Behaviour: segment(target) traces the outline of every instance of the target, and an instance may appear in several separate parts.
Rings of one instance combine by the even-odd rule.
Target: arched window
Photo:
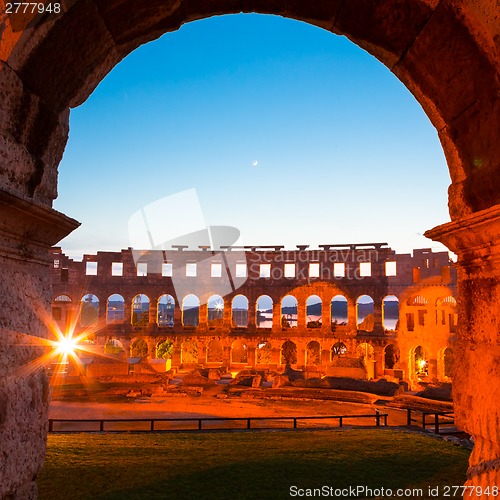
[[[223,359],[223,347],[221,341],[217,339],[212,339],[207,346],[207,351],[206,355],[207,359],[207,363],[222,363]]]
[[[80,323],[81,327],[88,327],[94,324],[98,321],[99,307],[99,300],[96,295],[90,294],[86,294],[81,300]]]
[[[342,342],[337,342],[332,346],[331,353],[332,360],[334,356],[338,356],[339,357],[343,355],[346,355],[348,351],[346,345]]]
[[[316,295],[311,295],[306,301],[306,324],[308,328],[317,328],[321,327],[322,323],[322,301],[320,297]]]
[[[145,340],[141,338],[135,338],[131,344],[130,349],[130,355],[131,357],[135,357],[142,358],[147,357],[148,353],[148,346]]]
[[[248,299],[243,295],[238,295],[233,298],[232,303],[232,324],[236,327],[248,327]]]
[[[131,322],[132,326],[139,326],[144,327],[148,325],[149,321],[149,307],[150,303],[149,298],[143,294],[139,294],[134,297],[132,301]]]
[[[296,298],[291,295],[287,295],[282,299],[281,306],[281,326],[284,328],[292,328],[297,327],[297,313],[298,303]]]
[[[262,341],[258,343],[256,350],[256,364],[265,364],[267,365],[272,363],[272,347],[270,342],[266,341]]]
[[[72,302],[72,299],[67,295],[63,294],[58,296],[54,299],[52,300],[55,302],[61,302],[63,303],[68,302]]]
[[[248,360],[248,349],[246,343],[242,340],[236,340],[231,347],[231,362],[237,364],[247,364]]]
[[[428,374],[428,361],[426,355],[422,346],[418,346],[414,348],[413,359],[413,370],[416,376],[421,377],[426,377]]]
[[[454,359],[454,353],[453,349],[448,347],[444,351],[443,359],[444,369],[444,376],[448,378],[451,378],[453,373]]]
[[[107,303],[106,318],[106,324],[124,323],[124,306],[125,302],[123,296],[118,294],[114,294],[108,297]]]
[[[407,301],[407,305],[412,306],[420,306],[427,305],[428,303],[427,298],[421,295],[411,296]]]
[[[189,294],[184,297],[182,304],[182,322],[183,326],[192,326],[196,327],[199,323],[199,310],[200,302],[197,296],[192,294]]]
[[[363,295],[358,298],[356,304],[357,327],[359,331],[360,330],[369,332],[373,331],[374,325],[374,301],[369,295]]]
[[[282,344],[281,349],[281,364],[289,365],[293,365],[297,363],[297,348],[295,343],[289,340],[287,340]]]
[[[158,326],[165,327],[174,327],[174,322],[175,300],[170,294],[164,294],[159,297],[158,301],[158,305],[157,320]]]
[[[384,363],[385,369],[394,369],[395,365],[399,362],[400,356],[400,352],[398,348],[393,344],[388,344],[384,350]]]
[[[342,295],[337,295],[331,299],[331,317],[332,327],[341,326],[347,325],[348,319],[348,302],[346,298]]]
[[[321,349],[320,344],[316,341],[311,341],[307,344],[306,351],[306,365],[314,365],[316,366],[321,364]]]
[[[272,328],[273,322],[273,303],[272,298],[266,295],[263,295],[258,298],[257,302],[256,313],[256,326],[259,328]]]
[[[221,326],[223,322],[224,312],[224,302],[223,298],[219,295],[213,295],[207,300],[208,318],[208,322],[209,326]]]
[[[198,364],[198,346],[197,342],[193,339],[187,339],[182,343],[181,348],[181,364]]]
[[[383,329],[390,331],[394,331],[397,329],[399,318],[399,301],[397,297],[393,295],[389,295],[383,299],[382,308],[382,313]]]

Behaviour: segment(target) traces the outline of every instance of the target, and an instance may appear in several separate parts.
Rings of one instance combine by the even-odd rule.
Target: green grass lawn
[[[365,485],[375,488],[423,488],[426,494],[429,486],[460,485],[464,483],[469,451],[438,439],[419,434],[393,430],[353,429],[349,430],[315,431],[142,434],[81,434],[49,436],[45,465],[38,479],[40,499],[52,500],[65,499],[211,499],[273,499],[290,498],[290,487],[319,488],[325,485],[337,488]]]

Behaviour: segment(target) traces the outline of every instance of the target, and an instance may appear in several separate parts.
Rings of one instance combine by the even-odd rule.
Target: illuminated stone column
[[[204,303],[205,304],[200,304],[199,309],[199,327],[204,328],[208,328],[208,304]]]
[[[47,350],[40,346],[39,337],[47,337],[48,328],[46,322],[50,317],[51,285],[49,248],[78,226],[77,222],[49,208],[25,200],[0,190],[0,310],[4,312],[0,318],[0,499],[32,499],[37,497],[36,477],[44,459],[50,389],[47,376],[43,367],[27,367],[33,360],[42,356]]]
[[[256,329],[256,302],[253,300],[249,300],[248,305],[248,328]]]
[[[474,449],[470,457],[467,484],[485,487],[500,484],[500,408],[498,396],[500,392],[500,316],[498,312],[500,308],[500,204],[425,232],[427,237],[443,243],[458,256],[457,266],[458,280],[458,323],[453,374],[453,393],[455,405],[455,418],[458,426],[472,435],[475,441]]]
[[[223,320],[223,325],[228,328],[232,328],[232,307],[231,300],[228,300],[224,299]]]
[[[148,320],[149,326],[152,326],[157,324],[158,307],[158,298],[156,297],[150,297],[149,311],[149,315]]]
[[[348,328],[355,331],[357,330],[357,305],[355,301],[355,299],[352,301],[348,299],[348,312],[347,310],[348,318]]]
[[[281,331],[281,303],[279,302],[273,302],[272,312],[272,330],[275,331]]]
[[[298,301],[297,308],[297,326],[299,330],[303,330],[306,329],[306,304],[304,299]]]

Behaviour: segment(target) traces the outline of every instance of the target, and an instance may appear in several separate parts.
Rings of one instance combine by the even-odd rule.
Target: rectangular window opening
[[[171,263],[162,263],[162,276],[165,277],[172,277],[173,269],[173,264]]]
[[[137,266],[137,276],[147,276],[147,263],[138,263]]]
[[[220,278],[222,275],[222,264],[220,263],[213,262],[211,265],[211,277],[216,278]]]
[[[186,277],[196,277],[197,275],[197,264],[193,262],[191,263],[186,263]]]
[[[345,277],[345,263],[334,263],[334,277],[337,278],[341,278]]]
[[[270,278],[271,265],[269,264],[260,264],[260,272],[259,277],[262,278]]]
[[[397,276],[397,270],[396,261],[388,261],[386,262],[385,263],[385,275],[388,276]]]
[[[296,275],[296,267],[295,263],[285,263],[284,266],[284,272],[285,278],[294,278]]]
[[[246,263],[236,263],[236,278],[246,278],[247,276],[247,267]]]
[[[111,268],[111,272],[112,276],[123,276],[123,263],[113,262]]]
[[[361,262],[359,266],[360,276],[361,277],[370,277],[372,273],[371,272],[371,262]]]
[[[320,267],[319,263],[315,262],[317,263],[310,263],[309,266],[309,277],[312,278],[318,278],[320,273]]]
[[[89,276],[93,276],[97,275],[97,271],[98,263],[96,262],[87,261],[86,264],[86,275]]]

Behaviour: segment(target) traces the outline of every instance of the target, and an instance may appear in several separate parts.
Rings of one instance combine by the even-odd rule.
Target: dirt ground
[[[217,387],[205,390],[200,396],[181,395],[126,398],[111,398],[107,401],[90,401],[85,398],[72,398],[72,400],[55,400],[51,402],[49,413],[50,419],[88,419],[143,418],[195,418],[218,417],[257,417],[335,415],[348,415],[375,414],[376,409],[389,414],[388,425],[406,425],[406,411],[375,404],[364,404],[327,400],[315,400],[288,398],[284,399],[270,399],[230,396],[224,400],[217,397],[220,392]],[[345,425],[375,425],[375,419],[363,420],[347,420]]]

